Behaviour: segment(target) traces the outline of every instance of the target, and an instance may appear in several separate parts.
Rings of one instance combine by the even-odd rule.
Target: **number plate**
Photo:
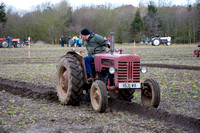
[[[119,88],[141,88],[141,84],[139,83],[119,83]]]

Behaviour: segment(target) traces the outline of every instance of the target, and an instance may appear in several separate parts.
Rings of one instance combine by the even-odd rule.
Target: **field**
[[[28,46],[17,49],[16,48],[0,49],[0,99],[1,103],[0,108],[0,132],[86,132],[192,132],[200,132],[200,58],[194,58],[193,51],[197,48],[197,44],[163,46],[165,45],[156,46],[142,45],[136,44],[135,50],[137,55],[140,55],[142,65],[148,67],[148,73],[140,75],[142,83],[146,79],[151,78],[155,79],[159,83],[161,90],[161,103],[157,109],[141,106],[140,95],[140,91],[135,91],[132,103],[128,103],[121,101],[109,100],[109,107],[106,113],[98,113],[94,112],[89,102],[83,101],[80,106],[68,106],[59,104],[55,91],[56,83],[56,66],[60,57],[73,48],[61,47],[58,45],[47,45],[31,44],[31,58],[29,63],[28,58]],[[123,48],[123,53],[130,54],[134,54],[134,49],[133,44],[125,44],[121,45],[117,44],[114,48]],[[80,47],[75,49],[82,52],[83,57],[87,55],[85,48]]]

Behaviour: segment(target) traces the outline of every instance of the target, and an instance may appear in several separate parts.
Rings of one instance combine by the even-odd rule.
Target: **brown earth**
[[[94,116],[89,113],[94,112],[91,114],[98,114],[92,110],[92,108],[89,102],[83,101],[81,106],[75,107],[74,111],[70,112],[73,107],[67,107],[59,104],[58,98],[54,88],[49,87],[45,86],[39,86],[29,83],[4,79],[0,78],[0,90],[1,100],[4,104],[0,107],[3,112],[1,112],[1,119],[3,116],[4,119],[1,120],[1,131],[4,132],[20,132],[24,131],[28,132],[45,131],[43,132],[51,131],[55,132],[70,131],[82,130],[88,132],[114,132],[119,130],[121,132],[128,131],[138,132],[142,131],[169,132],[177,132],[181,131],[190,132],[198,132],[200,129],[200,123],[199,119],[197,119],[181,115],[176,114],[172,114],[168,112],[163,110],[145,106],[135,103],[127,102],[113,99],[109,99],[109,107],[106,113]],[[112,130],[112,128],[105,128],[110,124],[110,120],[114,118],[114,125],[121,121],[126,121],[125,124],[127,128],[123,128],[123,124],[116,130]],[[63,122],[67,122],[65,124],[74,123],[73,117],[80,117],[81,125],[80,123],[73,126],[69,126],[63,127],[61,126]],[[135,129],[131,126],[134,122],[141,121],[137,119],[141,119],[145,122],[140,125],[136,125]],[[104,121],[106,122],[98,123],[98,121],[102,121],[102,118],[99,119],[99,115],[107,115],[103,119],[107,119]],[[161,125],[152,129],[152,123],[160,123]],[[58,112],[55,108],[60,108],[66,108],[63,112],[55,113]],[[56,128],[51,126],[54,122],[59,125],[57,130]],[[87,125],[91,126],[90,124],[88,125],[87,121],[92,122],[92,127],[86,129]],[[33,106],[39,106],[36,110],[31,108]],[[9,125],[7,125],[6,121],[9,120]],[[82,124],[86,125],[80,129]],[[64,115],[66,110],[67,116]],[[133,120],[129,120],[131,116]],[[84,111],[82,112],[79,111],[84,109]],[[14,119],[12,122],[9,119]],[[11,97],[10,94],[14,94]],[[28,103],[24,102],[28,100]],[[78,114],[74,112],[76,110]],[[116,126],[112,127],[115,129]],[[6,119],[4,118],[7,115]],[[139,131],[137,128],[139,127]]]
[[[142,59],[141,64],[148,67],[148,73],[145,75],[141,75],[141,81],[147,78],[153,78],[157,80],[161,88],[161,103],[157,109],[150,107],[142,106],[140,99],[140,91],[136,91],[134,98],[131,103],[112,99],[109,99],[109,107],[105,113],[96,113],[93,109],[88,100],[84,98],[80,106],[66,106],[59,103],[55,89],[56,84],[55,79],[55,66],[60,56],[65,53],[66,49],[62,49],[55,46],[53,49],[49,49],[45,46],[39,46],[42,48],[33,48],[32,53],[31,63],[27,63],[27,58],[24,57],[25,54],[24,49],[0,49],[1,53],[0,66],[0,99],[1,103],[0,106],[1,110],[0,115],[0,132],[188,132],[195,133],[200,131],[200,89],[199,60],[190,56],[188,52],[192,49],[191,45],[187,46],[153,47],[147,46],[147,48],[151,49],[152,55],[151,57],[147,56],[150,52],[144,53],[142,52],[146,47],[141,46],[137,48],[138,53],[140,53]],[[167,50],[167,54],[163,57],[157,56],[155,51],[163,51]],[[175,51],[180,51],[181,47],[187,56],[181,54],[175,55]],[[161,55],[164,53],[159,53],[157,54]],[[166,61],[166,56],[169,57]]]

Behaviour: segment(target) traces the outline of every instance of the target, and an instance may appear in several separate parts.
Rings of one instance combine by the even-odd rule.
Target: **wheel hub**
[[[150,90],[145,89],[144,92],[145,96],[151,98],[152,96],[152,94]]]
[[[64,96],[68,90],[68,73],[66,69],[65,71],[62,75],[61,80],[61,85],[63,92]]]
[[[97,105],[98,104],[99,106],[100,99],[100,95],[97,89],[95,89],[95,91],[93,93],[93,98]]]
[[[155,40],[154,43],[155,45],[159,45],[159,41],[157,40]]]
[[[7,46],[7,43],[5,42],[4,41],[2,45],[5,47]]]

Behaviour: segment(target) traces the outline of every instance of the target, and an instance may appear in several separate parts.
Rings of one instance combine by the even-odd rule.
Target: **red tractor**
[[[7,48],[9,46],[8,41],[6,38],[0,38],[0,47],[5,48]],[[12,45],[16,48],[21,48],[20,39],[12,39]]]
[[[198,46],[197,46],[199,49],[194,50],[194,55],[195,57],[199,57],[200,55],[200,41]]]
[[[95,111],[100,112],[105,112],[107,108],[108,104],[108,97],[127,101],[131,101],[131,100],[136,89],[141,89],[141,98],[142,104],[147,106],[158,107],[160,100],[160,89],[159,85],[156,80],[152,79],[146,79],[143,84],[140,81],[140,74],[141,72],[145,73],[147,69],[140,66],[140,56],[136,55],[127,54],[123,54],[121,49],[119,53],[114,50],[114,34],[115,33],[111,32],[111,45],[110,52],[105,53],[100,53],[95,55],[93,67],[94,67],[94,75],[95,79],[92,83],[88,82],[87,77],[85,66],[84,59],[81,54],[74,51],[70,51],[60,58],[59,62],[57,66],[57,94],[59,99],[62,104],[66,104],[77,105],[80,103],[84,90],[89,93],[92,106]]]

